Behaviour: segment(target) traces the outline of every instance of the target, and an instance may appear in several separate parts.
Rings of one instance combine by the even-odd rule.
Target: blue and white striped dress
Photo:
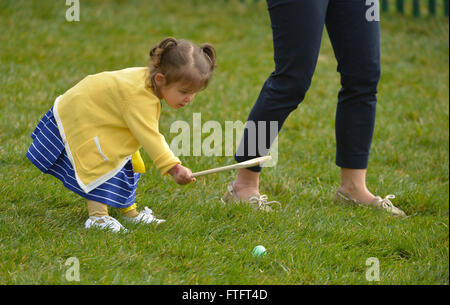
[[[54,116],[52,107],[39,122],[36,128],[30,136],[33,140],[26,154],[27,158],[38,168],[43,172],[52,175],[62,181],[65,187],[79,195],[87,199],[103,203],[118,208],[125,208],[131,206],[134,202],[136,194],[136,190],[140,176],[140,174],[133,171],[131,160],[127,162],[123,168],[114,176],[90,192],[86,193],[81,189],[75,177],[75,173],[72,165],[68,157]]]

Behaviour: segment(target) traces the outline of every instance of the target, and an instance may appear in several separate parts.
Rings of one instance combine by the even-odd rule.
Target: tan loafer
[[[251,196],[245,201],[240,200],[240,199],[236,193],[233,186],[233,182],[230,182],[227,186],[227,190],[221,199],[221,202],[225,204],[244,203],[250,204],[254,208],[266,212],[272,212],[274,209],[270,206],[277,203],[281,208],[281,204],[277,201],[268,201],[268,195],[259,195]]]
[[[388,195],[383,199],[377,195],[372,202],[368,204],[355,199],[351,198],[349,194],[345,192],[339,187],[335,195],[335,201],[343,202],[347,204],[360,206],[363,207],[369,207],[377,209],[381,209],[387,212],[396,217],[400,217],[404,218],[408,216],[400,209],[394,206],[390,200],[395,198],[395,195]]]

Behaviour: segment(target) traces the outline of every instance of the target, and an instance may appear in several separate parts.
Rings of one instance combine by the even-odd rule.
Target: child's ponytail
[[[161,59],[165,51],[172,48],[177,46],[177,44],[178,44],[176,39],[172,37],[167,37],[158,44],[153,47],[150,51],[150,61],[152,66],[156,69],[160,68]]]
[[[211,64],[211,71],[213,71],[216,66],[216,54],[215,49],[212,45],[208,43],[205,43],[199,47],[203,51],[210,62]]]

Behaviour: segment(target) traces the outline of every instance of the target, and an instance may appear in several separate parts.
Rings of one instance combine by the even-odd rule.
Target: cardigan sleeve
[[[156,103],[147,99],[139,99],[129,102],[127,102],[124,108],[123,118],[131,132],[153,161],[155,165],[162,174],[163,175],[167,175],[170,169],[177,164],[181,164],[181,162],[174,154],[171,150],[164,137],[159,131],[158,125],[159,113],[159,101]]]

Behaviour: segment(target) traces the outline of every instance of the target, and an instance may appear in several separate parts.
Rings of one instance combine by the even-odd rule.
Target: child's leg
[[[87,205],[89,216],[97,216],[95,217],[109,216],[107,205],[105,204],[90,200],[87,200]],[[127,218],[132,218],[138,216],[139,214],[136,209],[136,204],[134,204],[129,207],[125,208],[120,208],[118,209],[122,216],[129,217]]]
[[[120,208],[118,209],[122,216],[128,217],[129,218],[133,218],[138,216],[139,214],[136,209],[137,207],[135,203],[129,207],[125,208]]]
[[[156,218],[153,214],[153,211],[147,207],[143,207],[145,209],[139,212],[136,210],[137,206],[135,203],[129,207],[121,209],[121,208],[118,209],[122,216],[129,221],[136,223],[144,223],[148,224],[153,223],[159,224],[163,222],[165,222],[165,220]]]
[[[107,216],[109,215],[107,205],[105,204],[90,200],[87,200],[87,207],[89,215],[90,216],[100,217]]]
[[[90,200],[87,201],[87,206],[89,214],[89,218],[85,223],[85,228],[97,227],[97,228],[110,230],[114,232],[120,232],[118,231],[126,232],[127,230],[115,219],[109,216],[108,212],[108,208],[106,204],[105,204]]]

